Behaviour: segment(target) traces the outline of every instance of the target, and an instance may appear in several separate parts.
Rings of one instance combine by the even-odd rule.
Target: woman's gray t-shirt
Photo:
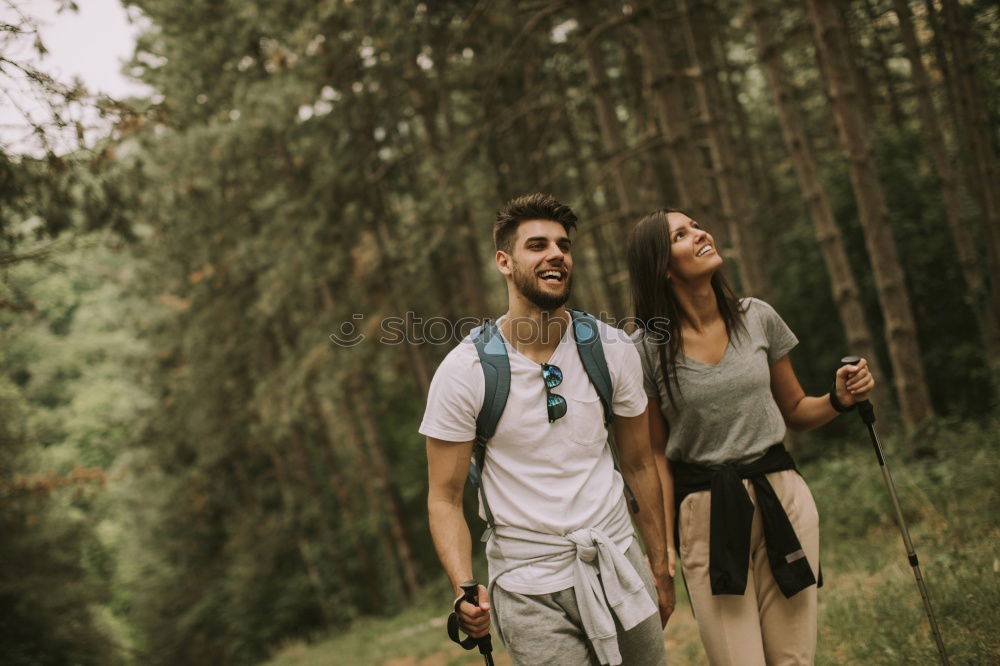
[[[770,446],[783,440],[786,433],[786,426],[771,392],[769,368],[797,345],[798,339],[770,305],[756,298],[741,299],[746,330],[734,332],[722,358],[717,365],[703,363],[678,354],[676,361],[677,385],[672,383],[673,403],[668,399],[657,347],[637,333],[636,337],[644,372],[644,384],[647,395],[658,399],[669,428],[666,456],[670,460],[709,465],[752,460],[763,454]]]

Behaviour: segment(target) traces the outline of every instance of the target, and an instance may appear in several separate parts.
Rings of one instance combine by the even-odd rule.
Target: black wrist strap
[[[834,410],[840,413],[845,413],[856,408],[856,403],[848,407],[842,404],[837,397],[836,392],[836,382],[835,379],[829,393],[829,401]]]
[[[447,622],[447,631],[450,639],[454,642],[458,644],[466,650],[472,650],[477,644],[477,640],[469,635],[463,640],[459,638],[459,633],[460,625],[457,614],[460,604],[465,600],[463,596],[455,600],[453,612],[449,616]]]

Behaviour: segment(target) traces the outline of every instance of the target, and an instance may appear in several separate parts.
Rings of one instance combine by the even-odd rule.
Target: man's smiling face
[[[519,224],[510,262],[512,280],[516,289],[529,301],[542,310],[549,311],[555,310],[564,305],[570,296],[572,267],[571,242],[563,225],[552,220],[528,220]]]

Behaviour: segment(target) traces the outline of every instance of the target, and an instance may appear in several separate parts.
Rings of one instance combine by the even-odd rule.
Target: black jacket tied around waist
[[[783,594],[788,598],[817,582],[790,521],[766,474],[786,470],[797,470],[794,461],[782,443],[770,447],[763,456],[749,463],[708,466],[682,462],[671,462],[675,483],[675,499],[678,521],[681,503],[689,494],[704,490],[711,490],[710,555],[709,559],[710,581],[713,595],[733,594],[744,595],[747,585],[754,506],[741,480],[747,479],[753,484],[758,505],[760,509],[768,559],[773,576]]]

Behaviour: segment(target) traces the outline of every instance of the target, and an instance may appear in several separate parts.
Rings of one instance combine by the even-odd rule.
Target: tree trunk
[[[769,169],[764,168],[760,154],[751,138],[748,115],[738,98],[739,84],[736,79],[736,71],[731,62],[725,45],[732,41],[732,30],[728,23],[726,15],[719,11],[717,3],[712,2],[709,6],[715,22],[720,28],[720,38],[715,40],[714,59],[722,65],[724,87],[723,102],[726,115],[737,119],[738,137],[736,143],[741,172],[745,181],[749,183],[752,192],[763,193],[763,197],[757,197],[758,210],[754,220],[759,219],[760,208],[769,209],[776,196],[775,186]],[[745,72],[740,71],[740,81],[745,81]],[[761,207],[761,199],[765,203]]]
[[[327,622],[332,624],[336,616],[328,598],[314,558],[307,544],[301,536],[296,534],[296,546],[308,579],[314,591],[316,600]],[[267,453],[271,460],[278,484],[283,506],[287,519],[297,532],[299,521],[297,517],[299,509],[297,508],[293,490],[285,464],[280,454],[273,449],[269,449]]]
[[[345,468],[352,471],[352,490],[363,495],[367,518],[374,526],[373,537],[388,565],[387,573],[391,573],[390,583],[386,583],[387,576],[380,576],[383,581],[379,587],[380,593],[388,589],[391,598],[399,593],[406,594],[406,586],[399,561],[400,555],[389,531],[385,529],[386,513],[384,493],[380,493],[380,486],[371,481],[373,475],[367,473],[371,466],[367,452],[367,442],[347,399],[354,399],[353,393],[346,391],[337,396],[343,405],[348,405],[338,413],[329,397],[323,395],[319,401],[327,424],[336,423],[342,425],[345,436],[340,440],[347,444],[350,450],[350,456],[337,455],[338,459],[347,458]],[[369,552],[366,556],[370,561],[374,556]]]
[[[943,13],[948,33],[953,66],[953,73],[958,93],[956,100],[960,116],[959,121],[966,148],[969,154],[976,180],[974,189],[979,200],[991,279],[991,297],[994,310],[1000,310],[1000,188],[993,149],[993,137],[989,124],[988,114],[982,102],[983,97],[976,77],[975,64],[969,46],[968,27],[960,5],[956,0],[942,0]]]
[[[793,87],[789,81],[781,62],[777,44],[772,37],[775,32],[761,0],[747,0],[750,23],[756,37],[759,57],[774,99],[785,143],[797,175],[813,225],[815,234],[830,281],[832,294],[846,337],[850,351],[867,358],[871,371],[878,381],[873,399],[883,404],[890,393],[875,350],[874,338],[866,320],[858,286],[851,269],[842,235],[836,221],[826,192],[822,184],[811,144],[795,103]]]
[[[850,52],[834,0],[810,0],[809,4],[818,56],[824,63],[828,76],[829,92],[842,149],[849,161],[851,180],[858,206],[859,216],[872,266],[878,297],[884,317],[886,340],[893,366],[895,383],[903,420],[908,428],[916,428],[934,415],[922,364],[916,328],[896,247],[887,219],[887,208],[873,157],[868,126],[859,106],[851,65]]]
[[[888,65],[891,54],[882,38],[879,22],[881,18],[871,0],[863,0],[866,14],[871,31],[871,35],[877,56],[877,66],[885,85],[886,96],[891,119],[897,128],[904,127],[905,119],[900,102],[893,74]]]
[[[716,185],[720,200],[720,214],[739,255],[739,269],[745,293],[770,300],[770,282],[766,272],[758,234],[752,225],[744,224],[742,220],[751,220],[754,207],[751,203],[747,187],[738,168],[732,137],[727,128],[733,124],[733,119],[722,116],[726,108],[718,81],[718,69],[713,57],[714,50],[705,29],[695,30],[690,0],[680,0],[681,24],[691,66],[690,72],[694,83],[699,110],[705,127]],[[702,28],[708,27],[700,23]]]
[[[649,97],[654,100],[661,131],[667,141],[667,152],[672,172],[676,180],[680,207],[697,219],[705,219],[710,209],[710,200],[704,173],[683,102],[684,92],[678,69],[672,61],[665,47],[665,37],[646,0],[637,4],[635,24]]]
[[[419,584],[413,557],[413,550],[405,529],[406,522],[396,486],[378,427],[376,414],[372,411],[370,401],[371,397],[366,387],[365,380],[360,374],[352,373],[347,381],[349,394],[343,396],[345,402],[356,415],[360,430],[372,463],[373,481],[380,492],[394,546],[397,552],[405,593],[408,599],[413,599],[419,591]]]
[[[276,442],[263,447],[266,456],[270,459],[277,483],[286,525],[291,525],[301,562],[315,594],[316,602],[328,624],[332,624],[337,616],[330,602],[328,593],[310,545],[302,534],[302,512],[297,490],[304,484],[312,502],[321,502],[319,491],[308,465],[304,459],[298,432],[293,429],[291,436],[280,443],[288,445],[279,447]],[[278,367],[282,346],[291,346],[290,334],[279,326],[268,328],[265,334],[262,357],[265,373],[274,373]],[[260,423],[290,422],[287,403],[282,395],[272,399],[255,403]],[[297,459],[298,464],[293,466],[283,455],[289,453]]]
[[[902,39],[910,63],[914,89],[917,99],[923,137],[941,185],[948,224],[968,293],[967,301],[976,317],[985,352],[991,366],[996,368],[1000,359],[1000,321],[995,303],[989,296],[985,279],[981,269],[972,233],[963,213],[963,199],[960,182],[948,153],[930,91],[930,82],[922,59],[910,10],[907,0],[893,0],[894,10],[897,16]]]
[[[599,219],[591,216],[583,233],[591,235],[586,244],[590,250],[587,265],[596,268],[602,287],[603,299],[600,303],[602,312],[625,307],[627,297],[614,277],[618,274],[619,256],[614,252],[613,245],[607,241],[604,225]],[[573,119],[567,114],[562,124],[571,153],[575,155],[584,155],[583,147],[573,125]],[[576,172],[581,174],[574,189],[582,193],[589,189],[583,179],[585,162],[581,159],[581,167]]]
[[[480,249],[477,236],[478,232],[463,197],[449,177],[450,173],[440,135],[437,131],[428,131],[426,149],[431,159],[432,169],[435,178],[432,186],[444,199],[441,213],[446,227],[455,231],[446,243],[444,249],[451,261],[459,263],[459,270],[464,277],[454,295],[461,297],[458,309],[461,317],[471,315],[481,317],[489,314],[485,291],[484,270],[485,266]],[[444,98],[435,91],[414,86],[411,96],[417,101],[416,108],[424,128],[437,128],[439,117],[446,136],[453,136],[452,123],[446,108],[442,113],[436,100]],[[425,81],[425,77],[415,73],[414,80]],[[385,193],[381,193],[381,198],[386,199]],[[382,208],[387,209],[389,205],[383,204]]]
[[[866,121],[872,124],[876,123],[876,98],[868,71],[857,58],[852,57],[848,65],[854,80],[856,94]],[[856,31],[852,13],[852,3],[856,0],[843,0],[836,3],[836,8],[842,30],[843,38],[851,54],[863,54]]]
[[[521,127],[514,127],[510,135],[517,143],[516,153],[519,164],[517,172],[526,177],[519,191],[526,192],[549,189],[544,184],[549,176],[542,134],[546,123],[542,122],[538,113],[528,112],[520,114],[519,120]],[[521,64],[520,70],[522,73],[520,77],[509,76],[506,80],[507,87],[501,88],[505,99],[533,99],[536,88],[536,80],[543,65],[543,55],[536,50],[532,49],[525,52],[517,59]],[[512,73],[518,70],[511,68]]]
[[[610,314],[620,315],[629,308],[629,295],[623,287],[627,273],[625,268],[617,268],[619,264],[618,259],[624,254],[623,247],[620,252],[615,251],[616,241],[609,237],[607,224],[599,223],[593,228],[592,244],[596,252],[602,280],[610,299],[610,306],[602,309]]]
[[[449,251],[456,252],[451,260],[459,262],[462,266],[461,271],[464,279],[461,281],[462,309],[460,316],[486,317],[490,315],[486,290],[485,275],[486,263],[483,259],[480,243],[480,234],[488,233],[489,227],[477,226],[475,222],[476,218],[471,212],[463,194],[449,176],[448,165],[440,146],[432,146],[431,158],[436,162],[437,166],[435,170],[438,180],[435,187],[446,194],[443,213],[448,228],[455,229],[458,248]],[[442,118],[445,131],[448,136],[455,136],[454,124],[451,114],[453,110],[452,105],[446,105]]]
[[[484,218],[489,219],[487,211],[481,211],[478,215],[469,209],[468,204],[464,203],[458,208],[457,217],[461,224],[460,229],[462,252],[468,259],[469,270],[463,274],[463,281],[466,300],[471,310],[466,312],[463,316],[473,316],[479,318],[492,316],[487,295],[487,284],[485,278],[485,273],[488,264],[492,269],[492,262],[484,262],[479,235],[490,232],[490,227],[483,225],[477,225],[477,220]]]
[[[366,597],[359,605],[372,611],[382,611],[385,607],[383,592],[373,560],[359,537],[359,532],[363,519],[355,507],[358,497],[351,492],[350,483],[341,472],[335,451],[335,443],[345,437],[342,428],[338,426],[332,401],[310,387],[310,400],[312,412],[319,425],[317,427],[325,436],[326,445],[323,449],[323,455],[330,475],[329,482],[335,493],[337,500],[339,517],[343,524],[343,530],[348,535],[357,565],[361,567],[366,583],[364,587]],[[372,502],[367,502],[369,508],[373,507]],[[363,484],[367,490],[370,484]]]
[[[632,207],[635,214],[629,221],[629,228],[643,215],[673,199],[672,191],[674,187],[671,181],[672,175],[663,151],[662,138],[652,107],[646,97],[646,90],[643,84],[643,69],[639,53],[632,45],[623,45],[624,56],[623,77],[626,81],[626,88],[629,92],[629,107],[635,115],[638,131],[641,137],[656,137],[661,144],[643,153],[636,162],[640,171],[638,175],[638,199]]]
[[[958,100],[961,95],[953,64],[949,60],[948,38],[941,24],[941,13],[935,6],[934,0],[925,0],[923,17],[926,24],[926,30],[930,36],[930,42],[945,94],[948,112],[944,114],[951,134],[949,147],[952,153],[961,154],[961,159],[952,162],[962,173],[965,184],[965,190],[972,195],[981,212],[983,208],[978,186],[979,179],[970,157],[972,149],[968,142],[969,138],[963,127],[963,117]]]
[[[615,111],[615,105],[611,95],[611,86],[601,50],[596,38],[601,30],[601,26],[595,26],[594,15],[594,8],[586,2],[579,2],[576,6],[576,13],[583,35],[582,50],[587,71],[589,87],[593,98],[604,153],[607,159],[612,159],[627,148],[620,122]],[[636,180],[631,175],[628,168],[615,168],[612,173],[612,180],[618,204],[619,226],[623,233],[627,233],[630,217],[634,216],[638,198],[635,186]]]
[[[938,13],[933,0],[925,0],[925,12],[924,17],[929,31],[936,62],[943,82],[948,102],[949,117],[953,123],[956,139],[958,135],[958,130],[954,123],[958,122],[959,114],[957,104],[957,98],[958,94],[951,66],[948,59],[944,36],[939,21]]]
[[[405,309],[399,295],[398,275],[396,256],[392,241],[392,236],[388,227],[389,208],[381,188],[372,186],[370,194],[371,211],[374,218],[376,231],[375,235],[380,257],[380,279],[386,295],[391,313],[395,316],[402,316],[405,322],[405,330],[409,332],[411,328],[410,323],[413,319],[413,311]],[[402,346],[417,385],[423,397],[427,396],[431,379],[430,364],[427,357],[428,349],[422,340],[410,339],[402,341]],[[441,275],[431,266],[432,273],[437,276]]]

